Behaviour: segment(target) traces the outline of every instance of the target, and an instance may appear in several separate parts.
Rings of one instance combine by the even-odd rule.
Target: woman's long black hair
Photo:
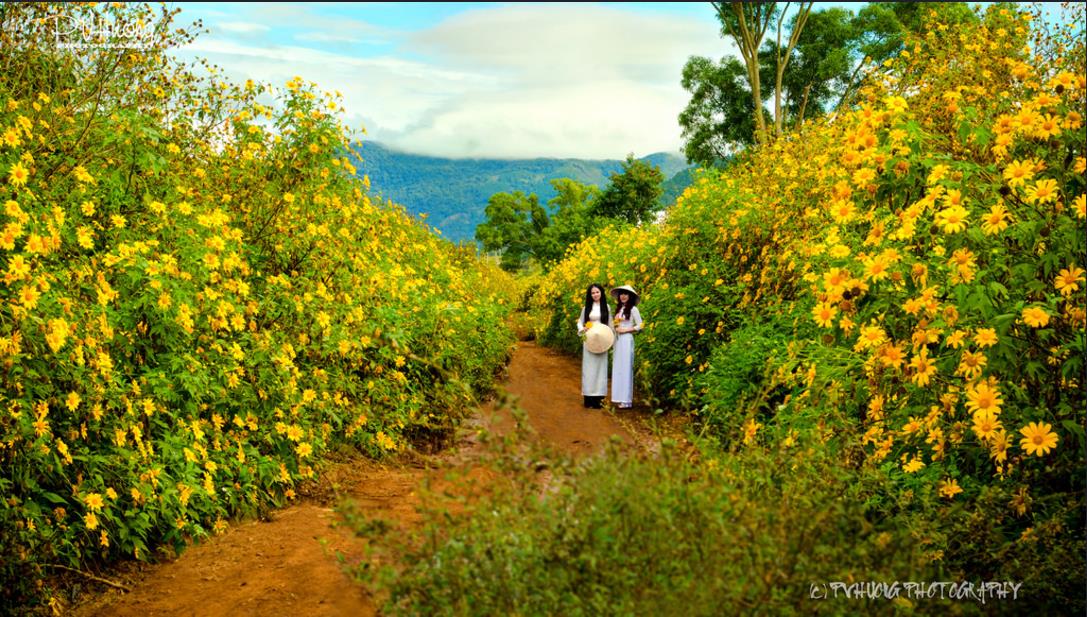
[[[616,317],[621,320],[630,318],[631,308],[633,306],[633,302],[629,301],[625,303],[620,300],[617,300],[617,304]]]
[[[626,319],[630,319],[631,312],[631,308],[637,304],[637,296],[625,290],[619,290],[619,293],[615,294],[617,303],[616,317],[621,320]],[[620,299],[623,293],[628,293],[628,301],[624,302]]]
[[[600,284],[594,283],[587,288],[584,308],[583,310],[582,321],[587,323],[594,302],[591,293],[594,287],[600,289],[601,294],[600,305],[600,309],[601,313],[600,322],[607,325],[609,322],[608,308],[606,292]]]

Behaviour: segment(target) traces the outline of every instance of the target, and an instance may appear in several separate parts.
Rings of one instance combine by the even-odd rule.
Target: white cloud
[[[682,67],[690,55],[721,56],[729,50],[713,21],[658,14],[633,13],[604,5],[504,5],[460,13],[429,29],[407,34],[371,26],[350,28],[296,6],[275,5],[255,21],[284,20],[307,31],[293,38],[299,45],[241,44],[222,35],[196,41],[185,53],[202,55],[237,76],[282,84],[295,74],[345,94],[344,106],[352,120],[365,120],[370,137],[411,152],[445,156],[622,158],[630,151],[639,156],[658,151],[675,151],[682,147],[677,117],[690,98],[679,84]],[[323,43],[347,43],[349,38],[390,41],[393,51],[380,58],[361,58],[312,48]]]
[[[414,35],[409,39],[421,48],[434,51],[448,61],[515,71],[534,80],[545,79],[561,83],[578,83],[596,79],[622,78],[635,81],[678,83],[679,74],[673,70],[693,52],[702,53],[721,48],[721,42],[715,29],[704,23],[674,16],[638,14],[607,7],[577,4],[553,6],[510,6],[462,13],[429,30]]]
[[[669,92],[657,91],[619,80],[552,88],[521,88],[496,95],[473,93],[460,96],[454,104],[428,113],[426,121],[385,139],[405,150],[452,157],[495,157],[526,158],[539,156],[593,158],[622,158],[630,151],[639,156],[678,148],[678,130],[675,117],[686,100]]]
[[[424,63],[389,57],[359,58],[296,46],[273,46],[261,47],[208,38],[198,39],[183,50],[184,55],[205,57],[219,65],[231,76],[242,79],[251,78],[281,86],[296,75],[317,83],[325,90],[338,90],[344,94],[344,107],[349,117],[377,133],[406,130],[427,113],[450,99],[451,94],[493,88],[497,80],[490,76],[432,66]]]
[[[240,5],[251,12],[253,16],[279,24],[305,29],[328,37],[355,38],[363,37],[383,40],[398,37],[400,33],[389,29],[376,26],[367,22],[340,15],[324,15],[320,13],[320,7],[307,5],[306,3],[261,3],[250,5],[246,4]]]
[[[620,158],[632,151],[639,156],[658,151],[677,151],[681,146],[678,116],[690,97],[679,84],[683,64],[690,55],[719,55],[728,49],[712,23],[665,15],[634,14],[612,8],[589,5],[512,6],[466,12],[408,38],[412,45],[451,65],[499,74],[505,78],[502,92],[466,92],[432,114],[418,127],[395,136],[393,142],[405,149],[449,156],[573,156],[589,158]]]

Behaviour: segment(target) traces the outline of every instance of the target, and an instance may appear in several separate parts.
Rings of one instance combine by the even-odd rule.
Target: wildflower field
[[[398,451],[411,436],[446,430],[478,395],[488,390],[508,355],[512,337],[503,322],[515,284],[503,272],[442,240],[398,207],[369,200],[367,180],[357,178],[351,164],[353,134],[338,118],[338,98],[296,78],[283,87],[221,80],[213,68],[185,66],[172,60],[167,50],[191,39],[190,32],[169,25],[167,10],[117,4],[97,6],[6,4],[4,38],[0,61],[0,272],[0,470],[0,604],[17,606],[43,594],[42,580],[62,568],[87,568],[123,557],[140,557],[225,529],[227,518],[254,513],[294,498],[296,483],[315,477],[324,452],[346,443],[377,457]],[[146,49],[102,48],[59,53],[42,25],[60,15],[151,25]]]

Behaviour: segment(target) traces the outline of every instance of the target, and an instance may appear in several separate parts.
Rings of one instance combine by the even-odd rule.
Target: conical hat
[[[592,353],[600,354],[605,353],[611,348],[614,342],[615,338],[613,330],[608,326],[601,323],[595,323],[586,333],[585,344],[585,348]]]
[[[621,292],[628,293],[631,297],[631,305],[636,305],[641,297],[639,295],[631,286],[625,285],[611,289],[611,296],[617,301],[619,300],[619,296]]]

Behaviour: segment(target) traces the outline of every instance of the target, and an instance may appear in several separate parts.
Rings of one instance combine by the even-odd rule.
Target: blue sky
[[[178,3],[182,24],[200,19],[209,31],[178,55],[205,57],[239,80],[249,78],[281,85],[296,75],[342,93],[349,122],[366,128],[368,137],[411,152],[454,157],[536,157],[623,158],[629,151],[640,157],[658,151],[678,151],[682,145],[677,117],[690,98],[680,85],[681,68],[691,54],[717,58],[735,51],[731,42],[719,36],[719,26],[710,3]],[[817,8],[850,3],[817,3]]]

